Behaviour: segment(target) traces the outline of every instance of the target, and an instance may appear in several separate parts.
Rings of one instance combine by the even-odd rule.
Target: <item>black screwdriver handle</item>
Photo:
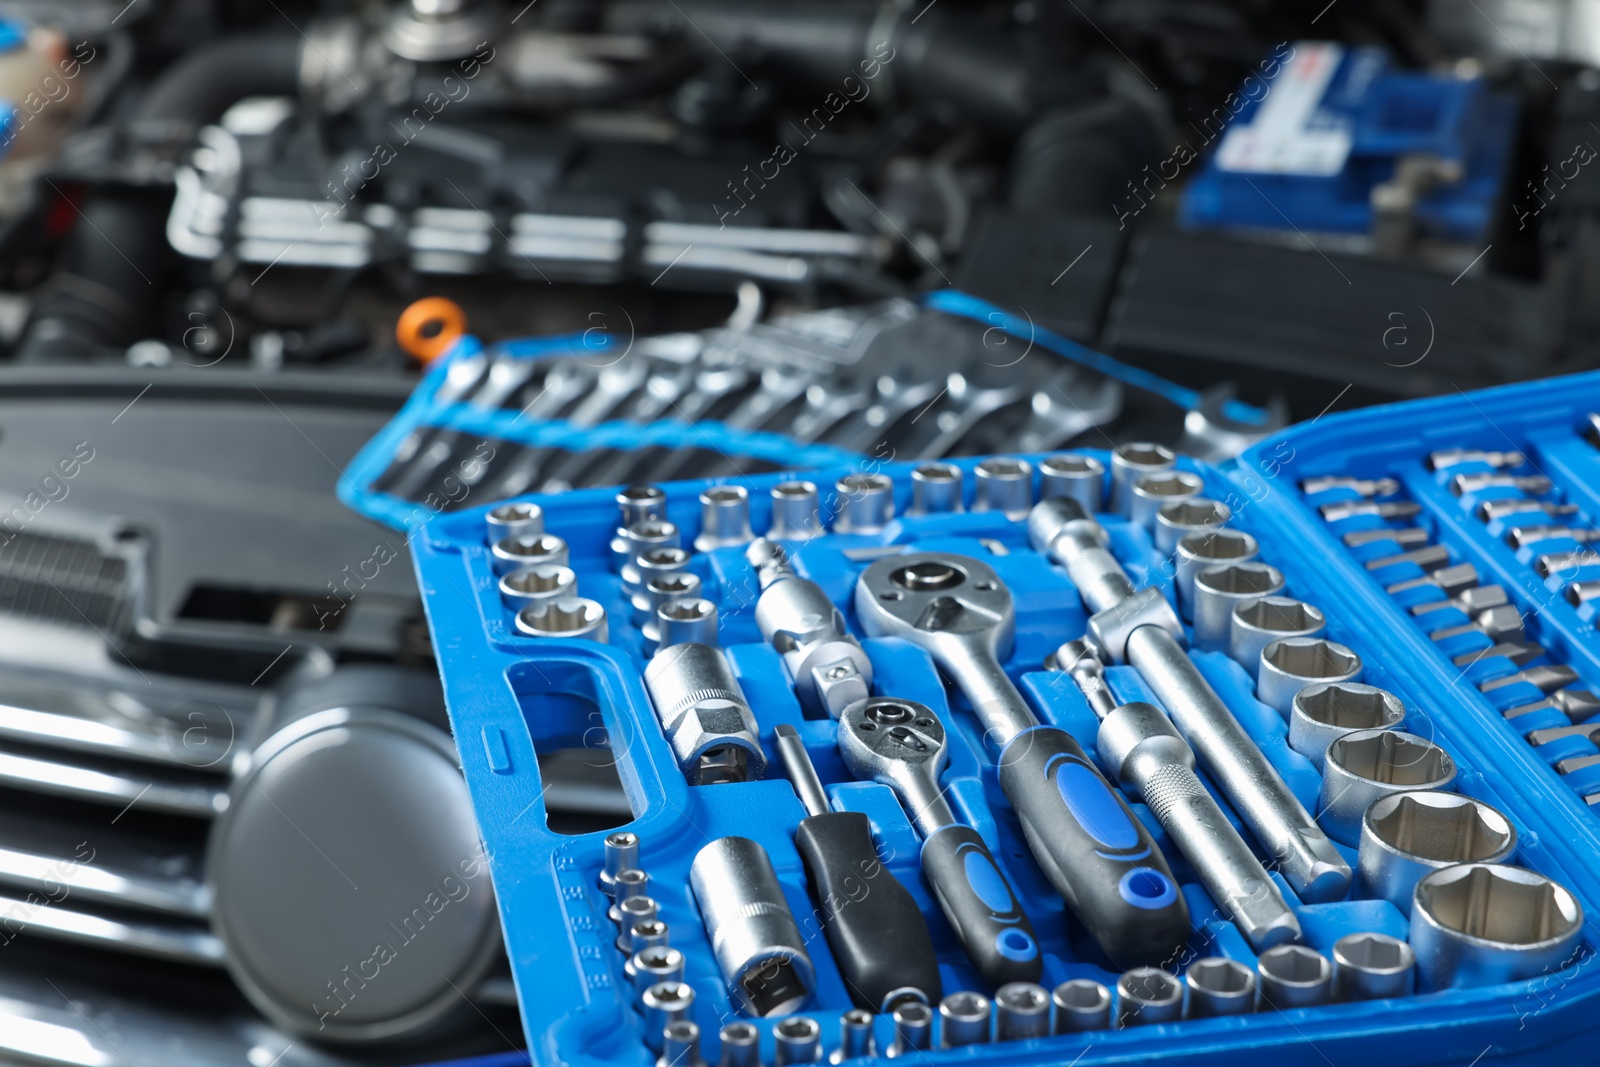
[[[1075,915],[1119,970],[1140,966],[1171,966],[1192,932],[1187,905],[1153,839],[1117,791],[1110,786],[1070,734],[1056,727],[1040,726],[1019,733],[1006,744],[999,756],[999,782],[1020,820],[1033,855]]]
[[[926,1003],[937,1004],[941,996],[940,978],[931,935],[913,896],[883,865],[873,844],[868,816],[858,812],[831,812],[802,819],[794,836],[810,885],[821,907],[825,935],[855,1006],[874,1012],[884,1012],[909,991],[919,990]]]
[[[1015,894],[978,833],[967,825],[951,824],[938,830],[924,842],[921,857],[924,874],[934,891],[943,912],[986,984],[993,989],[1012,982],[1037,982],[1042,972],[1042,954],[1029,920]]]

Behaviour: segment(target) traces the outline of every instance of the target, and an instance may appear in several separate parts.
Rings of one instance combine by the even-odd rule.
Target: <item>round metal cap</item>
[[[284,1029],[331,1041],[369,1041],[410,1037],[469,1007],[460,991],[474,991],[500,951],[500,932],[493,891],[466,786],[449,735],[410,716],[373,706],[347,706],[318,711],[290,723],[268,738],[231,790],[229,808],[213,827],[208,849],[208,880],[214,895],[212,927],[225,946],[227,969],[255,1006]]]

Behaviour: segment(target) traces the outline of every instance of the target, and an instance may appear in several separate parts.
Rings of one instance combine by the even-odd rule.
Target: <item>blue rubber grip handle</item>
[[[993,990],[1010,982],[1037,982],[1042,972],[1042,955],[1030,922],[1014,892],[977,831],[958,823],[942,827],[925,841],[921,856],[922,868],[944,914],[986,984]]]
[[[1087,931],[1094,937],[1117,970],[1147,965],[1173,967],[1191,932],[1187,905],[1152,837],[1119,794],[1104,779],[1075,740],[1059,727],[1039,726],[1016,735],[1000,752],[999,783],[1018,815],[1035,859]]]

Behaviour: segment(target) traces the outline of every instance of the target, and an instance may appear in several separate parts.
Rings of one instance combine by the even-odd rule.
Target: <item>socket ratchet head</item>
[[[567,565],[569,557],[568,544],[561,538],[551,534],[511,535],[495,543],[491,550],[491,560],[494,573],[501,574],[525,567],[544,565]]]
[[[1257,984],[1254,970],[1242,963],[1223,957],[1208,957],[1191,963],[1184,976],[1188,990],[1188,1016],[1195,1018],[1247,1014],[1256,1010]]]
[[[911,475],[912,500],[907,514],[916,515],[955,513],[963,511],[963,473],[960,467],[943,462],[925,464],[914,469]]]
[[[991,1004],[987,997],[972,991],[960,991],[946,996],[940,1001],[939,1012],[941,1024],[941,1047],[949,1048],[988,1043],[990,1036]]]
[[[604,643],[609,639],[606,611],[595,601],[579,597],[566,597],[561,599],[541,601],[523,608],[516,616],[516,629],[523,635],[533,637],[582,638]]]
[[[1289,715],[1289,745],[1323,771],[1328,746],[1336,739],[1352,732],[1395,729],[1403,722],[1406,712],[1400,700],[1392,694],[1376,687],[1354,682],[1319,682],[1302,688],[1293,698]]]
[[[833,533],[865,534],[881,532],[893,518],[895,513],[894,483],[887,475],[876,473],[860,473],[844,476],[836,483],[837,509],[833,524]]]
[[[1200,571],[1195,577],[1193,591],[1193,643],[1197,649],[1212,651],[1226,650],[1231,639],[1233,609],[1239,602],[1278,595],[1285,587],[1284,575],[1276,568],[1258,561],[1214,566]]]
[[[1307,686],[1327,682],[1350,682],[1359,679],[1362,668],[1360,657],[1346,646],[1322,638],[1296,637],[1274,641],[1261,650],[1257,686],[1257,698],[1287,718],[1291,714],[1294,697]]]
[[[1040,462],[1041,484],[1040,500],[1047,500],[1062,497],[1076,500],[1089,515],[1103,510],[1105,467],[1099,460],[1091,456],[1069,453],[1064,453],[1048,457]]]
[[[739,485],[718,485],[706,488],[698,495],[702,513],[701,531],[694,541],[695,550],[705,552],[724,547],[742,546],[754,539],[750,521],[750,506],[748,490]]]
[[[1187,499],[1172,500],[1162,504],[1157,512],[1153,528],[1153,540],[1158,551],[1169,555],[1175,552],[1179,541],[1191,534],[1211,531],[1222,528],[1231,520],[1232,510],[1225,503],[1200,497],[1192,497]]]
[[[1197,475],[1186,471],[1170,470],[1162,472],[1142,475],[1135,480],[1130,491],[1129,519],[1132,523],[1153,531],[1159,511],[1167,504],[1184,502],[1196,498],[1203,489],[1203,480]]]
[[[823,535],[825,531],[822,524],[819,492],[815,483],[804,480],[778,482],[771,490],[772,516],[767,536],[770,540],[807,541]]]
[[[763,1018],[794,1013],[809,1001],[815,988],[815,970],[767,853],[757,842],[741,837],[722,837],[701,848],[690,865],[690,884],[700,908],[716,959],[728,986],[730,998],[748,1014]]]
[[[695,597],[674,597],[661,604],[657,610],[657,624],[659,635],[659,650],[680,644],[693,643],[715,647],[720,645],[718,637],[718,612],[715,604],[703,598]]]
[[[1410,945],[1390,935],[1370,932],[1357,932],[1341,937],[1332,949],[1333,999],[1339,1002],[1378,999],[1410,995],[1414,991],[1416,957]]]
[[[1053,1013],[1052,1032],[1056,1034],[1074,1033],[1106,1029],[1110,1026],[1112,1001],[1110,990],[1102,983],[1088,979],[1074,979],[1059,984],[1051,993]]]
[[[1307,638],[1319,636],[1325,628],[1326,618],[1319,608],[1296,599],[1279,596],[1270,596],[1257,599],[1240,601],[1234,604],[1227,649],[1231,658],[1259,678],[1262,651],[1276,640],[1296,637]]]
[[[1175,976],[1161,969],[1150,967],[1142,967],[1125,972],[1117,981],[1117,1022],[1119,1028],[1179,1020],[1182,1016],[1183,1002],[1183,986]]]
[[[1258,987],[1258,1010],[1285,1010],[1325,1003],[1330,996],[1332,971],[1331,962],[1319,953],[1302,945],[1287,944],[1277,946],[1259,954],[1257,967]]]
[[[568,598],[577,595],[577,580],[575,572],[569,567],[545,564],[518,568],[503,575],[498,583],[502,601],[509,607],[518,610],[531,604],[546,600]]]
[[[1476,799],[1453,793],[1420,790],[1383,797],[1371,804],[1363,817],[1359,851],[1359,876],[1364,894],[1388,900],[1407,916],[1411,912],[1416,883],[1433,871],[1459,863],[1506,863],[1517,848],[1517,834],[1511,822],[1498,810]]]
[[[1531,978],[1570,965],[1583,927],[1583,909],[1575,897],[1563,886],[1536,872],[1509,865],[1469,863],[1446,867],[1423,878],[1416,886],[1408,939],[1417,956],[1420,984],[1427,991],[1456,987],[1495,985]]]
[[[1133,485],[1140,476],[1171,470],[1176,462],[1176,453],[1160,444],[1140,442],[1119,445],[1112,450],[1110,462],[1112,481],[1111,511],[1124,516],[1130,513]]]
[[[779,1021],[773,1028],[776,1067],[790,1067],[790,1065],[814,1063],[822,1058],[820,1025],[812,1017],[794,1016]]]
[[[757,722],[722,651],[707,644],[685,643],[662,650],[649,661],[644,670],[645,682],[659,719],[687,780],[694,786],[761,779],[765,769],[765,757],[759,743]]]
[[[979,462],[975,469],[976,493],[972,510],[976,512],[1000,511],[1013,521],[1025,519],[1033,504],[1033,466],[1025,460],[1006,457],[993,457]]]
[[[536,536],[544,532],[544,512],[540,505],[530,502],[510,502],[493,507],[486,515],[487,543],[493,545],[508,537],[525,536]]]
[[[1329,838],[1354,848],[1359,845],[1363,817],[1372,803],[1385,796],[1416,790],[1446,790],[1456,778],[1456,764],[1445,750],[1421,737],[1397,731],[1373,730],[1349,733],[1333,741],[1328,747],[1321,793],[1321,823]]]
[[[752,1023],[737,1021],[723,1026],[719,1034],[721,1050],[720,1067],[761,1067],[760,1052],[760,1032]]]
[[[1031,982],[1014,982],[1003,985],[995,992],[996,1041],[1026,1040],[1030,1038],[1047,1036],[1050,1031],[1050,995],[1043,987]]]
[[[1188,534],[1180,539],[1175,550],[1176,583],[1179,595],[1179,603],[1185,619],[1192,619],[1195,599],[1194,580],[1200,572],[1213,567],[1248,562],[1255,559],[1259,551],[1259,544],[1251,534],[1228,529],[1217,529]]]

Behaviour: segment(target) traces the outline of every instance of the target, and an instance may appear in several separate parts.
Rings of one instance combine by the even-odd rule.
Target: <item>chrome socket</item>
[[[853,474],[842,478],[836,483],[837,509],[832,528],[834,533],[849,534],[868,534],[881,532],[893,518],[895,513],[894,486],[891,478],[882,474]]]
[[[657,1067],[701,1067],[704,1062],[699,1049],[701,1032],[699,1026],[691,1020],[683,1019],[669,1024],[664,1031],[663,1050],[657,1062]]]
[[[1289,746],[1304,756],[1323,774],[1328,746],[1336,739],[1350,733],[1374,730],[1391,730],[1399,727],[1406,715],[1403,704],[1393,694],[1373,686],[1351,682],[1323,682],[1305,686],[1293,698],[1289,715]]]
[[[1154,543],[1158,551],[1171,556],[1176,550],[1179,541],[1190,534],[1208,532],[1223,528],[1231,519],[1233,510],[1223,503],[1198,496],[1187,499],[1166,502],[1158,509],[1152,530]]]
[[[1259,956],[1257,968],[1258,1010],[1286,1010],[1326,1003],[1331,995],[1332,965],[1326,957],[1303,945],[1285,944],[1268,950]]]
[[[666,493],[656,486],[643,485],[624,488],[615,497],[619,517],[616,532],[610,543],[611,561],[612,570],[619,572],[632,557],[632,547],[623,534],[630,527],[638,523],[665,519]]]
[[[1092,456],[1068,453],[1049,456],[1040,463],[1041,486],[1039,499],[1046,500],[1062,497],[1076,500],[1090,516],[1104,510],[1105,465]]]
[[[639,572],[639,586],[631,593],[630,602],[635,623],[640,625],[653,614],[649,601],[648,589],[653,580],[689,573],[687,569],[691,556],[690,552],[680,547],[669,546],[647,550],[639,555],[634,562]]]
[[[1112,485],[1110,507],[1112,512],[1125,516],[1130,514],[1133,486],[1140,476],[1159,473],[1172,469],[1176,462],[1176,453],[1160,444],[1139,442],[1116,446],[1111,452],[1110,463]]]
[[[1344,936],[1336,942],[1332,950],[1333,998],[1339,1002],[1378,999],[1409,995],[1414,991],[1416,958],[1411,946],[1395,937],[1381,933],[1359,932]]]
[[[1180,539],[1175,550],[1175,583],[1177,587],[1181,612],[1184,620],[1193,620],[1196,576],[1204,570],[1215,567],[1253,561],[1259,553],[1259,544],[1253,536],[1244,532],[1226,529],[1190,533]]]
[[[570,598],[577,595],[577,576],[569,566],[544,564],[517,568],[501,576],[498,585],[502,601],[507,607],[517,610],[542,601]]]
[[[619,570],[624,591],[630,595],[640,589],[643,579],[638,561],[641,556],[655,549],[680,547],[681,532],[676,524],[663,519],[648,519],[625,528],[620,533],[620,538],[626,548],[626,557]]]
[[[767,537],[772,540],[807,541],[823,535],[825,531],[822,524],[820,498],[817,486],[811,481],[795,480],[778,483],[771,490],[772,515]]]
[[[981,461],[975,468],[976,493],[972,510],[976,512],[999,511],[1012,521],[1025,520],[1033,504],[1033,466],[1025,460],[1003,457],[995,457]]]
[[[641,996],[641,1006],[644,1017],[644,1043],[659,1055],[664,1047],[666,1029],[675,1022],[688,1021],[695,998],[695,993],[692,987],[681,981],[668,981],[657,983],[645,989]]]
[[[990,1041],[991,1004],[987,997],[975,992],[962,991],[946,995],[940,1002],[939,1011],[941,1026],[940,1044],[942,1048],[953,1048],[986,1043]]]
[[[919,1002],[911,1001],[897,1006],[892,1013],[895,1035],[895,1039],[886,1056],[893,1058],[929,1048],[931,1043],[933,1011],[930,1007]]]
[[[873,1026],[874,1014],[862,1009],[849,1009],[842,1014],[839,1027],[840,1039],[839,1047],[829,1056],[829,1062],[836,1064],[853,1059],[876,1055]]]
[[[1119,1028],[1173,1021],[1182,1018],[1183,1002],[1183,986],[1175,976],[1161,969],[1150,967],[1142,967],[1125,972],[1117,981],[1117,1024]]]
[[[540,505],[530,502],[510,502],[493,507],[485,517],[487,544],[493,545],[506,538],[523,536],[530,537],[544,533],[544,512]]]
[[[1256,693],[1261,702],[1275,709],[1286,718],[1290,715],[1295,696],[1309,685],[1337,682],[1352,682],[1359,679],[1362,669],[1360,657],[1346,646],[1326,639],[1313,637],[1295,637],[1277,640],[1264,647],[1260,653]]]
[[[716,647],[699,643],[685,643],[661,650],[645,666],[644,679],[657,715],[689,784],[706,785],[761,779],[765,769],[765,758],[759,742],[757,721],[725,657]]]
[[[946,463],[930,463],[917,467],[911,473],[912,499],[907,515],[920,515],[958,513],[964,511],[963,496],[963,472],[960,467]]]
[[[719,1067],[761,1067],[759,1044],[760,1032],[752,1023],[737,1021],[723,1026],[719,1034],[721,1050]]]
[[[749,1015],[763,1018],[794,1013],[810,1001],[815,988],[815,970],[767,853],[758,843],[743,837],[723,837],[703,847],[693,859],[688,879],[703,916],[710,942],[729,991],[730,999]]]
[[[1259,677],[1262,651],[1272,642],[1288,638],[1320,636],[1326,625],[1326,617],[1320,609],[1297,599],[1279,596],[1269,596],[1235,603],[1233,610],[1228,641],[1228,654],[1255,677]]]
[[[995,992],[994,1003],[997,1041],[1024,1040],[1048,1035],[1050,1031],[1050,994],[1041,986],[1028,982],[1014,982],[1003,985]]]
[[[604,864],[599,879],[601,887],[607,896],[614,897],[616,892],[615,880],[618,873],[625,870],[638,868],[640,841],[636,834],[624,830],[608,834],[603,842],[604,854]]]
[[[702,516],[701,531],[694,541],[696,551],[707,552],[719,548],[746,545],[755,538],[751,527],[749,493],[744,487],[736,485],[719,485],[706,488],[699,495]]]
[[[1363,817],[1359,851],[1358,872],[1364,895],[1387,899],[1409,918],[1417,883],[1433,871],[1460,863],[1506,864],[1517,850],[1517,836],[1514,826],[1500,811],[1480,801],[1455,793],[1420,791],[1386,796],[1372,803]]]
[[[621,905],[630,899],[639,898],[648,899],[648,873],[642,869],[635,867],[620,869],[612,878],[612,902],[607,913],[612,922],[620,923],[622,919]]]
[[[719,615],[715,604],[703,598],[695,597],[674,597],[661,604],[657,611],[657,627],[659,635],[659,650],[684,643],[694,643],[716,647],[720,646],[718,634]]]
[[[654,945],[640,950],[633,955],[628,962],[631,968],[635,990],[640,992],[658,983],[681,981],[684,973],[685,958],[681,950],[663,945]]]
[[[773,1028],[776,1067],[789,1067],[796,1064],[808,1064],[816,1062],[822,1058],[821,1029],[816,1020],[801,1015],[780,1020]]]
[[[1108,1029],[1111,1022],[1112,997],[1109,989],[1102,983],[1088,979],[1073,979],[1060,984],[1050,993],[1053,1013],[1052,1032],[1056,1034],[1074,1033]]]
[[[1581,905],[1565,887],[1535,872],[1514,866],[1476,863],[1455,865],[1429,874],[1417,883],[1408,938],[1417,958],[1419,981],[1425,991],[1522,981],[1569,966],[1579,943],[1584,917]]]
[[[497,542],[491,547],[491,566],[497,575],[527,567],[546,565],[565,566],[569,561],[569,552],[567,544],[561,537],[551,534],[509,536]]]
[[[633,927],[641,923],[652,921],[657,917],[659,910],[658,902],[648,895],[633,895],[608,908],[608,913],[619,928],[619,933],[616,939],[616,947],[627,955],[632,955],[631,939]]]
[[[1188,990],[1188,1016],[1195,1018],[1248,1014],[1255,1010],[1257,998],[1257,984],[1255,971],[1240,962],[1222,957],[1210,957],[1194,961],[1186,971],[1185,980]]]
[[[605,610],[595,601],[579,597],[568,597],[557,600],[546,600],[529,605],[518,612],[515,622],[517,632],[530,637],[579,638],[605,643],[608,639],[608,625]]]
[[[1421,737],[1397,731],[1372,730],[1349,733],[1333,741],[1327,750],[1320,800],[1320,822],[1330,839],[1354,847],[1359,845],[1362,821],[1371,804],[1388,795],[1416,790],[1446,790],[1456,778],[1456,764],[1445,750]]]
[[[1279,594],[1285,587],[1284,575],[1276,568],[1258,561],[1214,566],[1201,571],[1195,577],[1193,589],[1193,644],[1198,650],[1225,651],[1229,645],[1234,607],[1241,602]]]
[[[1134,481],[1130,493],[1129,517],[1131,522],[1153,532],[1159,511],[1167,504],[1184,502],[1197,498],[1203,489],[1203,480],[1197,475],[1186,471],[1170,470],[1163,472],[1143,475]]]
[[[669,603],[685,599],[699,598],[702,588],[702,579],[691,570],[675,574],[652,578],[641,591],[645,602],[646,613],[640,624],[646,653],[653,656],[660,646],[661,636],[659,610]]]
[[[630,924],[624,923],[623,930],[617,940],[617,948],[630,957],[647,948],[666,946],[669,938],[669,926],[656,917],[634,921]],[[649,898],[634,898],[634,903],[639,900]]]

